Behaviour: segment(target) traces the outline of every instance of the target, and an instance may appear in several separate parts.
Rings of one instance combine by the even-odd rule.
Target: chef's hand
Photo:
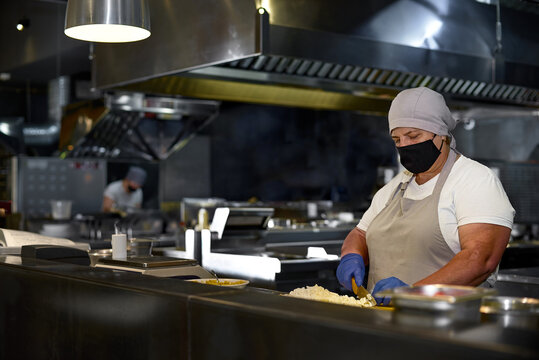
[[[395,277],[391,277],[380,280],[376,283],[372,292],[373,295],[378,305],[388,306],[391,299],[391,297],[386,296],[376,297],[377,292],[380,292],[384,290],[407,286],[409,285],[399,279]]]
[[[363,259],[361,255],[356,253],[349,253],[342,257],[336,273],[338,279],[341,284],[346,288],[352,292],[352,287],[351,280],[353,276],[357,285],[361,287],[365,273],[365,267]]]

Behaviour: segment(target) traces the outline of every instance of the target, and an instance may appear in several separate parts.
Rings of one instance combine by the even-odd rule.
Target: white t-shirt
[[[438,218],[441,232],[450,249],[456,254],[461,250],[458,232],[458,226],[474,223],[486,223],[499,225],[512,228],[515,211],[509,201],[501,183],[492,170],[485,166],[473,160],[461,155],[455,163],[441,191],[438,207]],[[402,182],[410,178],[411,174],[403,170],[375,194],[370,206],[356,227],[366,232],[372,220],[379,214],[395,191],[397,186]],[[432,194],[439,174],[422,185],[417,184],[415,180],[410,181],[403,197],[415,200],[421,200]]]
[[[113,208],[124,211],[130,211],[135,209],[139,207],[142,203],[143,196],[142,191],[140,188],[131,193],[126,192],[123,187],[123,180],[119,180],[109,184],[106,188],[104,192],[104,196],[110,197],[113,201]]]

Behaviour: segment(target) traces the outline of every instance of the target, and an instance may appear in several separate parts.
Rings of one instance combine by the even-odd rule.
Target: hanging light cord
[[[496,3],[496,46],[494,50],[495,53],[501,53],[502,51],[502,28],[500,12],[500,0],[497,0]]]

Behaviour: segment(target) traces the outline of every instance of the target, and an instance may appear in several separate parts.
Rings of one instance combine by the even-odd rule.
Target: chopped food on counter
[[[369,293],[365,298],[357,299],[353,297],[344,295],[339,295],[324,288],[315,284],[314,286],[309,286],[302,288],[298,288],[293,290],[288,294],[284,295],[287,296],[296,297],[305,299],[325,302],[345,305],[361,307],[371,307],[374,305],[368,300],[373,300],[372,296]]]
[[[233,285],[238,285],[243,284],[246,282],[242,280],[233,281],[221,280],[214,279],[210,279],[205,281],[205,284],[214,285],[226,286]]]
[[[191,279],[186,281],[194,282],[202,284],[220,286],[225,287],[242,288],[246,287],[249,282],[248,280],[238,279],[226,278],[218,278],[220,279],[213,278],[210,278],[206,279]]]

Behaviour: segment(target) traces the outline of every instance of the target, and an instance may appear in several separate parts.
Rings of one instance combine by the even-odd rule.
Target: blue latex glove
[[[409,285],[399,279],[395,277],[390,277],[381,280],[376,283],[372,292],[373,295],[378,305],[383,305],[388,306],[391,299],[391,297],[385,296],[379,297],[375,297],[376,293],[384,290],[407,286]]]
[[[365,273],[365,267],[363,259],[361,255],[356,253],[349,253],[341,258],[341,260],[336,272],[337,277],[340,283],[348,290],[352,291],[352,287],[351,280],[354,276],[357,285],[361,287]]]

